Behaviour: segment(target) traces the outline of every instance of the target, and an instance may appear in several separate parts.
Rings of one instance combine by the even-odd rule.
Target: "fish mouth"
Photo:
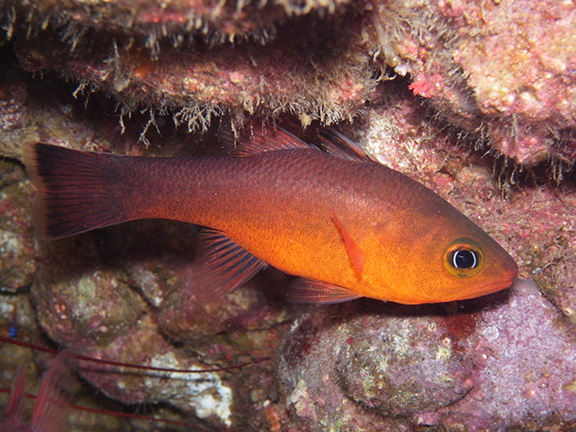
[[[514,275],[509,277],[500,279],[492,282],[483,284],[477,287],[470,292],[468,296],[464,297],[467,299],[471,299],[495,293],[511,287],[514,283],[518,276]]]

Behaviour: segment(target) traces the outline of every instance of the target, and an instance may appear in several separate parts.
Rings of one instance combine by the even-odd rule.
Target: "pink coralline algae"
[[[326,124],[353,119],[374,99],[377,83],[405,74],[413,81],[409,89],[429,102],[439,115],[524,166],[550,160],[564,168],[575,160],[574,132],[576,39],[576,7],[571,1],[533,0],[487,2],[483,0],[352,2],[342,0],[257,2],[169,1],[65,2],[34,1],[30,2],[5,1],[2,5],[5,32],[13,42],[21,64],[30,71],[54,71],[79,82],[81,91],[103,90],[121,102],[124,112],[150,108],[151,112],[171,112],[177,122],[185,124],[192,130],[205,130],[214,117],[230,113],[239,124],[250,114],[273,119],[287,114],[296,115],[304,126],[316,119]]]
[[[410,90],[428,100],[451,124],[456,124],[485,140],[493,147],[521,164],[530,165],[550,159],[570,164],[574,161],[574,143],[573,139],[576,83],[574,68],[576,61],[576,7],[572,1],[503,1],[487,2],[478,0],[446,1],[436,2],[386,2],[378,6],[376,24],[389,29],[395,25],[386,25],[385,19],[398,14],[407,19],[404,38],[393,39],[384,29],[379,34],[386,34],[384,46],[396,55],[392,64],[399,74],[410,73],[413,80]]]
[[[574,422],[568,420],[576,418],[576,393],[575,389],[576,353],[574,332],[569,323],[554,307],[539,294],[533,280],[519,282],[505,306],[487,310],[478,322],[476,336],[468,342],[473,349],[473,360],[476,366],[473,380],[475,385],[469,396],[454,407],[458,415],[447,415],[446,424],[467,423],[462,418],[485,419],[488,426],[509,424],[525,427],[542,428],[563,420],[565,428],[574,427]]]
[[[477,2],[467,1],[450,9],[447,3],[445,11],[455,17],[459,36],[458,49],[454,57],[467,76],[478,107],[487,120],[485,128],[491,139],[501,151],[514,157],[522,163],[532,163],[554,155],[569,161],[574,159],[567,150],[575,144],[566,141],[565,131],[573,130],[575,126],[573,114],[576,107],[576,77],[574,70],[576,63],[576,6],[571,2],[546,1],[542,2],[523,1],[505,2],[483,6]],[[467,37],[475,31],[475,38]]]
[[[569,431],[576,414],[576,349],[573,332],[568,331],[570,324],[553,306],[540,295],[532,281],[523,281],[518,284],[533,284],[531,290],[513,291],[508,298],[501,296],[480,304],[483,308],[444,313],[425,307],[413,309],[396,306],[355,305],[312,311],[297,320],[282,349],[280,371],[287,393],[287,403],[293,414],[292,430],[317,431],[335,429],[346,423],[348,430],[402,431],[416,430],[420,427],[442,427],[446,430],[484,431],[511,428],[518,430],[542,430],[555,424]]]

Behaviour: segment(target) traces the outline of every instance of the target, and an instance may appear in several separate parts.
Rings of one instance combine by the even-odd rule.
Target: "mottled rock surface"
[[[509,295],[498,294],[451,311],[426,306],[410,308],[396,305],[355,304],[313,310],[297,319],[283,347],[279,370],[288,391],[287,402],[293,413],[295,430],[337,430],[345,425],[355,431],[367,430],[374,421],[377,430],[416,430],[420,427],[442,427],[446,430],[484,431],[515,427],[519,430],[539,430],[556,425],[569,429],[576,415],[574,386],[576,349],[572,324],[538,292],[533,282],[527,281]]]
[[[286,114],[296,115],[304,126],[316,119],[326,124],[352,119],[363,111],[364,104],[373,100],[377,83],[398,75],[412,77],[411,91],[429,100],[440,115],[524,166],[551,160],[560,171],[576,160],[575,131],[576,77],[573,70],[576,59],[576,6],[570,1],[507,0],[494,2],[477,0],[431,2],[426,0],[398,0],[377,2],[336,0],[323,1],[223,2],[204,0],[185,2],[179,0],[134,2],[130,0],[84,2],[73,0],[62,2],[35,0],[28,2],[4,0],[0,5],[3,28],[13,42],[22,66],[31,71],[53,71],[76,80],[83,91],[101,89],[113,95],[129,111],[142,108],[157,112],[171,111],[176,121],[187,125],[190,130],[205,130],[214,117],[229,112],[238,124],[249,114],[273,119]]]

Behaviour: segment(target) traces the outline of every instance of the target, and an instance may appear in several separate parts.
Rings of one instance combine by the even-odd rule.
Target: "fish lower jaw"
[[[507,279],[485,284],[481,285],[475,289],[470,291],[466,296],[461,296],[460,298],[456,298],[453,300],[464,300],[476,298],[492,294],[506,289],[511,287],[514,283],[515,277],[513,278]]]
[[[375,295],[372,293],[363,293],[362,295],[366,297],[376,299],[382,301],[410,305],[448,303],[448,302],[466,300],[482,297],[511,287],[516,277],[512,278],[501,280],[476,286],[477,287],[465,291],[453,292],[454,295],[438,294],[427,296],[414,289],[414,296],[398,295],[391,295],[389,294],[384,296],[380,293]]]

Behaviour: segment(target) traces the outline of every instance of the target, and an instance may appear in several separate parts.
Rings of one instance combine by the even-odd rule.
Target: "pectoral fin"
[[[333,214],[332,218],[344,243],[348,256],[353,267],[357,274],[360,280],[362,277],[363,266],[365,258],[365,254],[335,214]]]
[[[291,285],[287,294],[289,302],[296,303],[334,304],[350,301],[362,297],[362,296],[351,290],[324,282],[309,279],[297,278]]]

